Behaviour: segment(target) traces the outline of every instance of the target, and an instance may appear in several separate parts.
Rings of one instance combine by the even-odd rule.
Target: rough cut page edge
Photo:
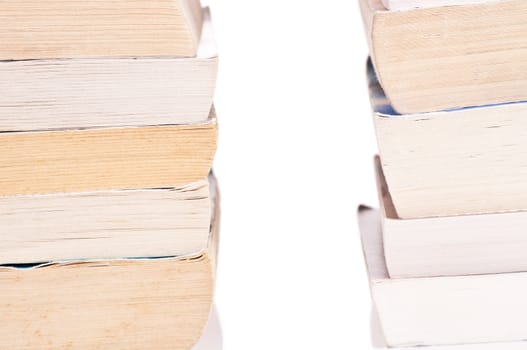
[[[210,12],[210,8],[206,7],[201,9],[203,18],[201,33],[197,48],[196,56],[192,57],[176,56],[164,56],[160,57],[156,56],[124,57],[108,57],[64,58],[44,58],[36,60],[28,60],[30,61],[34,61],[39,64],[48,62],[51,63],[58,61],[98,61],[102,63],[110,61],[132,61],[143,60],[170,61],[180,61],[202,59],[214,59],[218,57],[218,48],[215,36],[214,26]],[[0,64],[17,64],[21,60],[0,60]]]
[[[16,74],[23,74],[27,69],[29,74],[35,70],[35,77],[43,81],[36,90],[44,89],[48,91],[42,96],[38,94],[32,97],[39,101],[44,98],[48,101],[50,109],[59,113],[58,120],[51,122],[40,121],[42,114],[50,114],[47,110],[40,113],[30,108],[30,116],[24,115],[22,124],[9,119],[9,114],[12,114],[13,107],[8,100],[4,101],[2,108],[7,107],[11,112],[3,112],[6,123],[0,131],[14,132],[25,131],[47,131],[58,130],[126,127],[138,127],[160,125],[191,125],[207,122],[207,109],[211,107],[217,78],[218,64],[218,49],[214,33],[214,28],[208,8],[204,8],[203,34],[200,41],[196,57],[135,57],[65,58],[29,60],[0,60],[0,65],[3,71],[10,71]],[[111,97],[99,103],[97,95],[118,87],[119,82],[126,82],[129,78],[125,75],[112,77],[112,65],[119,67],[119,71],[133,70],[136,66],[174,70],[188,79],[197,74],[206,84],[199,89],[188,87],[162,95],[154,94],[150,98],[167,105],[153,112],[152,119],[144,117],[151,114],[148,110],[140,112],[128,119],[119,108],[120,99]],[[115,82],[108,87],[99,84],[94,90],[85,91],[85,95],[94,98],[86,100],[78,98],[82,91],[72,93],[77,97],[73,111],[67,108],[67,101],[58,97],[61,87],[56,85],[46,86],[47,72],[40,67],[53,65],[52,75],[68,77],[73,74],[82,77],[83,67],[96,67],[97,74],[101,74],[106,79],[110,78]],[[83,105],[93,105],[105,106],[102,113],[97,106],[97,116],[94,121],[88,113],[83,112]],[[144,88],[139,85],[131,90],[134,94],[140,94]],[[176,98],[177,108],[170,104],[170,95]],[[24,99],[25,93],[15,93],[18,99]],[[133,73],[132,78],[140,81],[140,75]],[[166,84],[177,86],[178,82],[172,83],[168,79]],[[23,115],[27,109],[23,107],[18,109]],[[191,104],[197,99],[201,100],[199,105]],[[144,100],[139,103],[144,108]],[[156,117],[156,111],[162,114]],[[75,113],[73,119],[70,113]],[[37,113],[38,117],[32,116]]]
[[[397,113],[385,93],[378,79],[371,57],[369,57],[366,64],[367,66],[367,71],[368,89],[371,107],[375,118],[385,119],[388,118],[429,118],[444,117],[453,115],[458,115],[475,112],[479,110],[500,109],[515,109],[513,113],[519,113],[518,108],[522,112],[527,112],[527,101],[510,102],[506,103],[486,105],[468,107],[439,111],[417,113],[403,114]]]
[[[379,204],[381,216],[385,259],[390,278],[395,279],[418,277],[435,277],[458,276],[515,272],[524,272],[526,265],[521,263],[521,254],[510,247],[514,246],[521,247],[525,246],[522,229],[516,228],[527,219],[527,212],[520,211],[484,214],[453,215],[449,216],[402,219],[397,216],[380,162],[380,158],[376,156],[376,178],[379,195]],[[445,256],[457,257],[455,265],[445,262],[435,254],[439,250],[443,251]],[[501,240],[499,247],[495,247],[496,238],[499,234]],[[412,257],[405,260],[411,263],[401,263],[401,257]],[[467,242],[473,242],[470,249],[464,248]],[[432,237],[442,237],[440,243]],[[483,229],[489,227],[489,232]]]
[[[213,214],[214,198],[215,192],[210,190],[209,181],[206,179],[174,187],[143,189],[132,189],[68,193],[53,193],[29,195],[0,196],[0,206],[4,212],[0,216],[0,226],[5,225],[5,246],[1,246],[0,265],[35,264],[52,261],[111,259],[116,257],[131,258],[151,258],[182,256],[203,250],[208,244],[210,233],[210,219]],[[191,216],[180,216],[185,213]],[[143,245],[151,240],[151,244]],[[20,226],[21,222],[28,223]]]
[[[381,0],[385,8],[391,11],[406,11],[424,8],[429,8],[449,6],[456,6],[473,5],[485,3],[489,3],[500,2],[504,0]]]
[[[24,194],[15,194],[7,196],[0,196],[0,202],[2,198],[11,197],[25,197],[29,198],[42,197],[74,197],[84,195],[103,196],[107,194],[124,193],[122,194],[142,192],[163,192],[167,191],[184,192],[188,192],[193,191],[203,186],[210,186],[210,183],[207,183],[207,179],[203,179],[176,186],[164,188],[155,188],[133,189],[117,189],[101,190],[89,191],[67,192],[46,193]],[[211,198],[214,198],[212,190],[211,191]],[[213,203],[210,210],[214,210]]]
[[[49,133],[78,132],[86,131],[105,130],[118,130],[129,129],[127,130],[136,129],[158,127],[173,127],[171,128],[180,127],[184,128],[193,127],[211,127],[217,129],[217,123],[218,125],[216,114],[215,107],[216,106],[212,105],[207,119],[196,123],[184,124],[169,124],[163,125],[147,124],[143,125],[121,126],[110,126],[94,127],[72,128],[56,128],[36,130],[32,130],[10,131],[6,133],[13,134],[26,134]]]
[[[422,217],[402,219],[397,215],[383,171],[379,156],[375,156],[375,172],[379,202],[385,259],[390,278],[395,279],[430,277],[467,276],[487,274],[513,273],[526,271],[526,264],[522,262],[521,253],[511,247],[525,247],[524,234],[518,225],[527,219],[527,212],[520,211],[477,214],[452,215],[436,217]],[[452,261],[442,261],[447,256],[457,257]],[[496,236],[500,236],[500,246],[496,247]],[[437,253],[438,249],[443,252],[444,257],[439,257]],[[441,237],[441,245],[433,238]],[[465,248],[468,241],[472,243],[469,249]]]
[[[172,261],[197,259],[207,255],[211,261],[213,268],[213,272],[215,275],[219,240],[220,204],[219,190],[215,176],[211,173],[208,178],[209,182],[209,187],[211,195],[211,212],[210,229],[208,241],[205,247],[193,253],[178,256],[164,257],[126,258],[118,257],[110,259],[89,259],[67,260],[59,260],[36,264],[30,264],[27,266],[22,266],[25,264],[16,264],[12,265],[8,264],[0,265],[0,271],[16,270],[22,268],[26,270],[30,270],[55,266],[65,266],[79,264],[91,264],[101,262],[115,262],[149,260],[174,260]]]

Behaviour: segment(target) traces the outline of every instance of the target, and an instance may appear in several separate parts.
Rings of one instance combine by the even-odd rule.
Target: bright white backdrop
[[[358,203],[377,204],[372,162],[376,147],[365,80],[366,43],[356,0],[313,0],[209,0],[220,50],[220,72],[216,97],[216,104],[220,126],[220,140],[215,167],[222,191],[222,236],[216,302],[223,331],[223,350],[314,349],[370,349],[370,302],[355,214]]]

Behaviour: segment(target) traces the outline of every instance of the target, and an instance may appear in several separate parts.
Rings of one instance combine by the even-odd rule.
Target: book
[[[117,0],[109,1],[103,0],[81,1],[57,0],[52,2],[36,0],[16,0],[0,2],[0,12],[2,16],[0,23],[0,41],[2,45],[0,52],[0,60],[15,60],[57,58],[142,57],[195,57],[201,32],[202,16],[199,0]]]
[[[377,156],[375,160],[386,265],[391,278],[447,276],[514,272],[527,271],[527,261],[524,256],[527,246],[524,224],[527,220],[527,211],[517,212],[408,219],[402,219],[397,216],[380,164],[380,160]]]
[[[524,341],[506,342],[482,343],[469,344],[451,345],[427,346],[425,350],[525,350],[527,345],[527,341],[523,340]],[[416,350],[416,347],[410,347],[406,346],[400,347],[387,347],[375,310],[372,310],[371,328],[372,336],[372,348],[375,350]]]
[[[448,111],[400,115],[395,112],[377,82],[370,65],[370,94],[374,112],[374,122],[382,167],[396,213],[402,219],[506,212],[527,210],[527,169],[523,157],[527,150],[527,139],[523,130],[527,129],[527,120],[523,117],[527,112],[527,102],[477,107]]]
[[[462,276],[424,277],[397,279],[390,278],[387,270],[383,247],[380,216],[378,211],[362,206],[359,210],[358,217],[372,297],[386,342],[389,347],[447,345],[475,343],[506,342],[520,341],[527,338],[527,301],[525,297],[527,290],[527,272]]]
[[[42,59],[34,60],[0,61],[0,127],[0,131],[27,131],[72,128],[139,126],[152,125],[191,124],[206,121],[211,108],[217,73],[218,57],[209,10],[203,9],[203,29],[196,57],[114,58]],[[110,3],[116,5],[119,1]]]
[[[81,260],[31,265],[0,266],[0,282],[2,286],[2,297],[0,301],[0,320],[3,325],[0,329],[0,349],[40,349],[45,350],[68,349],[93,349],[110,350],[125,348],[130,350],[157,349],[169,349],[188,350],[197,342],[205,327],[212,307],[219,227],[219,206],[215,206],[209,238],[201,248],[190,254],[170,257],[91,260]]]
[[[145,257],[181,256],[194,253],[202,248],[208,240],[211,214],[215,205],[217,187],[215,178],[211,175],[208,180],[203,180],[173,188],[133,190],[123,190],[35,195],[0,196],[0,226],[4,232],[0,249],[0,264],[33,264],[51,261]]]
[[[174,125],[143,127],[104,128],[0,133],[0,162],[4,170],[0,173],[0,196],[22,194],[39,194],[63,192],[82,192],[102,190],[158,188],[173,187],[205,179],[211,169],[217,143],[217,125],[214,110],[211,110],[210,119],[205,123],[186,125]]]
[[[199,0],[173,0],[51,1],[22,0],[0,2],[0,91],[0,165],[0,226],[3,234],[0,246],[0,323],[0,349],[43,350],[88,349],[165,349],[188,350],[197,344],[208,322],[213,305],[219,236],[220,197],[212,166],[217,146],[218,125],[212,101],[216,82],[218,57],[209,10],[201,7]]]
[[[501,342],[495,343],[473,344],[454,345],[444,346],[430,346],[426,347],[426,350],[525,350],[526,345],[527,345],[525,341],[518,341],[516,342],[507,342],[505,343]],[[415,347],[375,347],[374,350],[381,350],[379,349],[388,350],[388,349],[395,350],[416,350]]]
[[[445,6],[417,9],[387,9],[380,0],[359,0],[373,63],[382,86],[396,111],[404,114],[437,111],[472,106],[486,105],[527,100],[527,51],[523,49],[523,35],[527,30],[527,18],[523,15],[527,9],[527,3],[521,0],[487,1],[455,6]]]
[[[382,0],[382,3],[386,9],[391,10],[408,10],[422,8],[426,8],[448,6],[468,5],[479,4],[489,2],[489,0]]]

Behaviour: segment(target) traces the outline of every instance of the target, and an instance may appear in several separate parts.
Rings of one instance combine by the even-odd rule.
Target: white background
[[[222,192],[222,231],[216,301],[223,330],[223,348],[227,350],[288,349],[370,349],[370,311],[371,305],[356,220],[356,209],[359,203],[377,205],[373,171],[373,158],[376,146],[366,86],[365,67],[367,47],[356,0],[313,0],[209,0],[220,51],[220,69],[216,98],[216,104],[220,126],[220,139],[215,168]]]

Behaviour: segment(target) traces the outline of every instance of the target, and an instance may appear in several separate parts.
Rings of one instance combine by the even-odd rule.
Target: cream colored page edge
[[[206,254],[210,254],[213,265],[216,263],[217,248],[218,242],[220,214],[219,190],[215,176],[212,174],[208,176],[209,182],[209,187],[211,195],[211,223],[208,241],[205,247],[202,249],[193,253],[178,256],[159,258],[155,258],[155,260],[181,260],[198,258]],[[58,260],[40,264],[36,264],[28,269],[34,269],[56,265],[67,265],[81,263],[108,262],[108,261],[115,262],[140,260],[142,259],[120,258],[116,258],[114,259],[93,259],[71,260]],[[19,269],[16,266],[4,265],[0,267],[0,272],[3,270]],[[148,260],[152,258],[144,258]]]
[[[212,105],[209,113],[209,117],[205,120],[197,123],[183,124],[156,125],[148,124],[143,125],[121,126],[106,126],[98,127],[72,128],[59,128],[35,130],[9,131],[9,134],[27,134],[50,133],[59,133],[79,131],[96,130],[111,130],[128,129],[126,130],[157,127],[194,127],[209,126],[217,128],[217,124],[218,124],[214,105]],[[108,190],[101,190],[104,191],[110,191]],[[79,191],[82,192],[87,192],[85,191]]]
[[[385,8],[391,11],[406,11],[418,9],[423,8],[429,8],[449,6],[459,6],[472,5],[486,3],[499,2],[503,0],[381,0]]]
[[[380,112],[379,109],[385,106],[392,106],[380,84],[373,68],[373,61],[371,65],[367,64],[367,75],[369,96],[374,118],[379,120],[388,119],[401,119],[403,118],[410,119],[452,117],[459,118],[465,116],[471,116],[478,113],[491,113],[495,111],[500,113],[517,114],[522,114],[527,113],[527,101],[514,102],[499,104],[479,106],[441,111],[405,114],[392,114]]]

